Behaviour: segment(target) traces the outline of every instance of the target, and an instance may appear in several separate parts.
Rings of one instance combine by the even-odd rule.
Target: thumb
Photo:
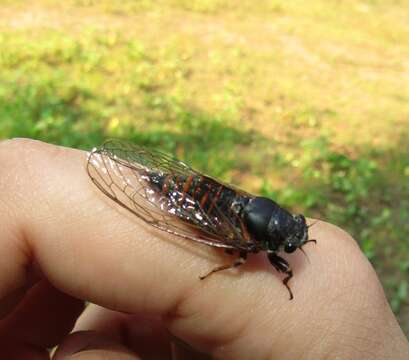
[[[140,359],[136,354],[132,352],[124,346],[114,340],[103,334],[95,331],[82,331],[71,334],[66,339],[58,348],[52,359],[55,360],[69,360],[73,359],[78,360],[95,360],[104,359],[108,360],[112,359],[119,360],[135,360]]]

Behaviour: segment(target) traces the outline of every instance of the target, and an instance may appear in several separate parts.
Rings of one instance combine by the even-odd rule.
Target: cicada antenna
[[[307,225],[307,228],[309,228],[318,223],[320,220],[318,220],[320,219],[316,220],[311,224]]]

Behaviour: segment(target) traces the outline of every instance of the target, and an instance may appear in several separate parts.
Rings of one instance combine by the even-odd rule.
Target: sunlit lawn
[[[292,209],[336,223],[352,233],[376,268],[405,330],[409,334],[409,9],[405,1],[388,2],[379,0],[333,2],[316,0],[307,3],[300,1],[223,1],[219,0],[175,1],[111,1],[73,0],[59,3],[46,1],[0,1],[0,137],[26,136],[64,145],[88,149],[109,137],[122,137],[175,154],[201,170],[252,191],[270,196]]]

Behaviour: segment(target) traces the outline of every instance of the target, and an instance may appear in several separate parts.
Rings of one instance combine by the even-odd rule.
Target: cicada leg
[[[271,252],[272,253],[268,253],[268,258],[270,262],[274,267],[277,271],[284,273],[287,275],[283,280],[283,283],[286,287],[289,292],[291,301],[293,298],[293,294],[288,284],[289,280],[293,277],[293,273],[291,268],[288,262],[284,259],[279,256],[275,253]]]
[[[245,252],[241,252],[239,256],[232,264],[228,264],[216,267],[206,274],[202,276],[199,277],[201,281],[213,274],[220,271],[225,270],[232,268],[236,268],[245,263],[247,259],[247,253]]]

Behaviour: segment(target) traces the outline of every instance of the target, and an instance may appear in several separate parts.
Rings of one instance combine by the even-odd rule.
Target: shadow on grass
[[[94,117],[96,118],[101,115],[82,105],[93,100],[94,95],[85,89],[75,86],[66,86],[53,81],[46,81],[40,83],[20,84],[0,83],[0,137],[4,138],[19,137],[28,137],[66,146],[79,147],[102,141],[104,128],[102,122],[88,120]]]
[[[46,82],[27,84],[0,84],[0,138],[27,137],[61,145],[85,149],[100,145],[106,139],[112,137],[121,137],[142,145],[156,148],[175,155],[206,172],[211,172],[215,176],[222,176],[241,162],[241,151],[252,144],[263,141],[262,137],[253,132],[241,130],[229,125],[227,120],[218,116],[213,116],[205,112],[169,101],[160,110],[158,121],[150,120],[156,110],[145,106],[134,108],[130,107],[125,110],[127,114],[136,113],[138,120],[143,116],[149,120],[121,121],[111,130],[112,111],[108,111],[111,100],[102,98],[81,87],[73,85],[65,85],[52,80]]]

